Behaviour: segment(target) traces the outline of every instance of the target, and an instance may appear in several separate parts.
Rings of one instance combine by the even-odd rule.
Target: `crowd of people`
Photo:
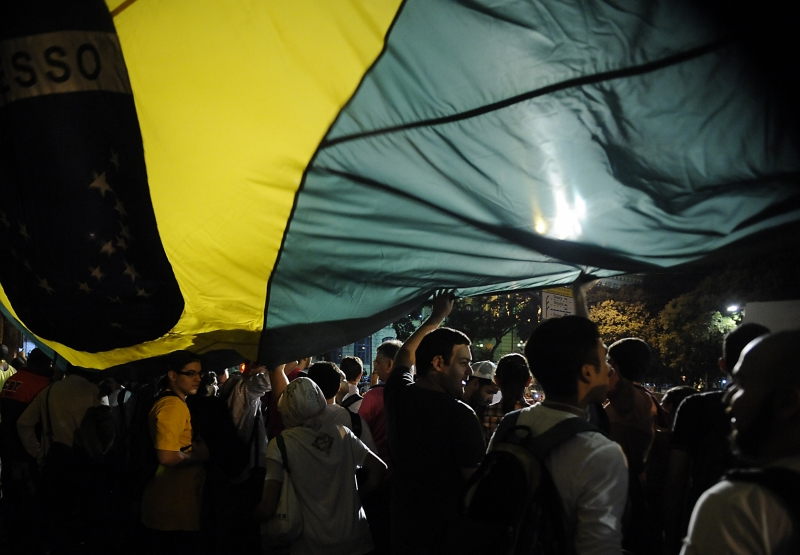
[[[163,358],[163,372],[156,380],[121,372],[95,372],[69,367],[62,374],[41,350],[0,366],[0,462],[2,466],[2,548],[4,553],[218,553],[367,554],[526,553],[521,534],[494,537],[472,520],[465,526],[465,491],[488,474],[487,457],[521,432],[537,438],[580,419],[580,426],[538,454],[556,499],[566,552],[582,554],[800,553],[800,365],[793,355],[800,331],[772,333],[757,324],[743,324],[726,336],[719,365],[733,383],[727,390],[699,393],[687,386],[670,389],[661,399],[639,383],[651,360],[650,346],[636,337],[606,345],[578,301],[578,314],[539,323],[521,353],[474,363],[467,335],[441,325],[454,306],[450,292],[435,295],[431,314],[405,342],[390,340],[378,346],[369,388],[364,392],[363,362],[348,356],[339,363],[306,359],[273,368],[246,362],[240,371],[204,368],[201,357],[181,350]],[[303,530],[290,541],[270,534],[290,483]],[[545,394],[537,403],[525,394],[534,378]]]

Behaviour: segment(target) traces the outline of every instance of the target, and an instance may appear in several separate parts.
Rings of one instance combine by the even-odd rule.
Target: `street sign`
[[[575,305],[571,289],[566,287],[546,289],[542,291],[542,316],[543,320],[569,315],[575,315]]]

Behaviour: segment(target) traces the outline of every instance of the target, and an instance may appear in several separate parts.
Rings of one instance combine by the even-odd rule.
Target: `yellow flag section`
[[[164,337],[151,343],[94,354],[75,351],[45,338],[39,338],[77,366],[102,368],[187,347],[199,352],[210,348],[235,348],[254,359],[263,322],[267,286],[304,170],[324,135],[382,49],[386,33],[401,4],[400,0],[146,0],[106,2],[113,16],[130,78],[143,139],[149,185],[161,239],[185,300],[185,309],[178,324]]]

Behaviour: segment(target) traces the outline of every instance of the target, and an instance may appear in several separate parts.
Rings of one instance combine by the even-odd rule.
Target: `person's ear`
[[[170,382],[175,382],[177,379],[178,373],[173,370],[169,370],[167,375]]]
[[[586,363],[581,368],[579,378],[582,382],[587,383],[591,383],[593,377],[598,371],[596,367],[592,364]]]
[[[720,369],[724,374],[728,374],[730,373],[724,358],[720,357],[718,360],[718,365]]]
[[[442,355],[436,355],[432,360],[431,364],[436,371],[442,371],[443,368],[445,364],[444,359]]]

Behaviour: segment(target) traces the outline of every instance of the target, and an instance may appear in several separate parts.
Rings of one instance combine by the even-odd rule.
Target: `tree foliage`
[[[785,300],[799,297],[795,285],[800,279],[800,259],[783,252],[766,254],[753,258],[735,260],[712,268],[696,269],[684,274],[645,276],[641,285],[616,287],[597,286],[589,291],[587,298],[591,317],[598,325],[607,344],[624,337],[640,337],[652,345],[655,363],[645,379],[652,381],[695,384],[701,381],[712,381],[722,377],[718,369],[717,360],[721,355],[721,344],[726,333],[734,328],[741,319],[739,314],[729,314],[724,310],[728,305],[749,302]]]
[[[617,341],[626,337],[636,337],[653,336],[653,322],[643,302],[637,301],[613,300],[608,299],[589,307],[591,320],[597,323],[602,337],[607,344]]]
[[[503,338],[516,328],[521,337],[528,337],[538,319],[539,297],[534,293],[513,293],[498,295],[458,299],[447,321],[447,325],[466,333],[476,345],[476,359],[484,355],[488,360],[494,360],[495,353]],[[478,343],[485,345],[483,352],[479,351]]]
[[[399,320],[393,323],[392,326],[395,332],[397,339],[404,342],[412,335],[416,328],[414,321],[410,313]]]

